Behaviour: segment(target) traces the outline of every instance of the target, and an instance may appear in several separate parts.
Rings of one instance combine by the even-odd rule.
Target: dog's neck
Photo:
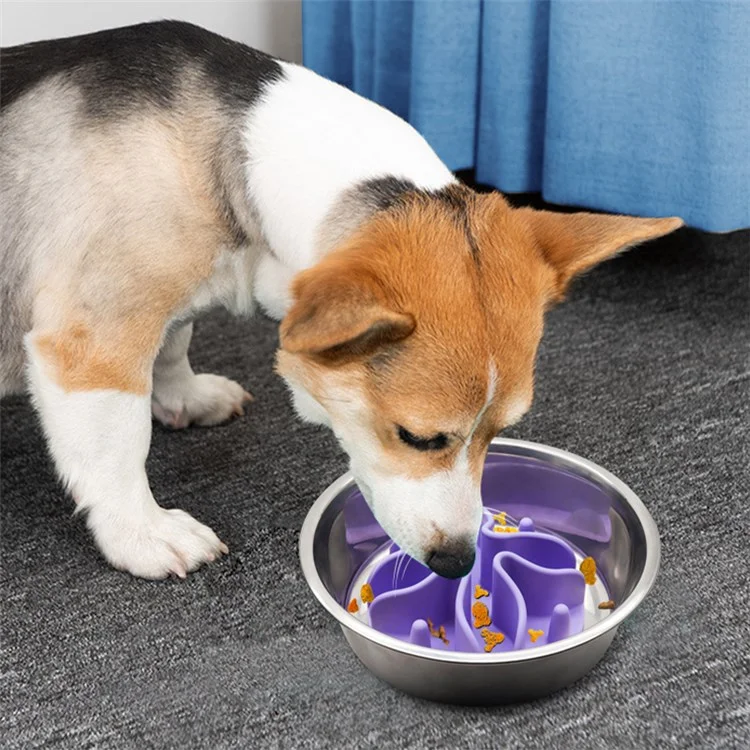
[[[295,271],[310,267],[376,211],[409,189],[438,190],[455,182],[454,176],[415,129],[387,110],[299,66],[283,63],[284,78],[270,86],[262,100],[248,112],[243,133],[248,156],[247,181],[250,198],[259,216],[262,229],[273,252],[285,266]]]

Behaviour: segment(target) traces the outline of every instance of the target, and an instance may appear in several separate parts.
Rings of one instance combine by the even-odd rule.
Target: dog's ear
[[[294,304],[282,322],[280,330],[281,349],[290,353],[311,355],[328,362],[336,362],[368,355],[383,346],[407,338],[415,328],[415,319],[409,314],[396,311],[388,304],[384,290],[372,273],[351,263],[340,262],[335,259],[327,259],[314,267],[299,274],[294,280],[292,290]]]
[[[556,282],[553,297],[556,301],[562,299],[572,278],[601,262],[642,242],[668,234],[684,224],[680,218],[645,219],[624,216],[583,213],[568,214],[522,208],[517,211],[526,224],[545,260],[556,272]]]

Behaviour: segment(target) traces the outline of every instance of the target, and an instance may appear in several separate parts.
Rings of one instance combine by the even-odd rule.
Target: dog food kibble
[[[369,583],[365,583],[361,588],[360,595],[363,603],[371,603],[374,599],[374,595],[372,587]]]
[[[477,629],[491,624],[488,607],[483,602],[475,602],[472,606],[471,611],[474,618],[474,627]]]
[[[593,585],[596,583],[596,565],[595,560],[591,557],[586,557],[581,563],[579,567],[581,573],[583,574],[586,584]]]
[[[515,533],[519,531],[518,527],[512,526],[495,525],[493,528],[493,531],[499,533]]]
[[[359,607],[356,598],[352,598],[347,607],[348,612],[353,613],[355,613],[359,611]]]
[[[439,630],[438,631],[438,636],[445,645],[449,645],[449,641],[447,638],[446,631],[444,626],[440,626]]]
[[[504,526],[506,525],[506,512],[500,512],[497,514],[493,515],[493,518],[499,525]]]
[[[610,600],[602,602],[598,605],[598,609],[603,610],[612,610],[616,607],[614,600]]]
[[[539,630],[529,629],[528,632],[531,642],[534,643],[544,634],[544,630]]]
[[[445,627],[441,625],[438,630],[435,628],[432,620],[428,618],[426,621],[428,625],[429,632],[432,637],[438,638],[446,645],[450,644],[448,639],[447,639]]]
[[[482,588],[478,583],[475,587],[474,595],[475,599],[479,599],[485,597],[489,595],[489,591]]]
[[[481,631],[481,634],[485,642],[485,652],[491,652],[495,646],[501,644],[505,638],[504,633],[491,631],[486,628]]]

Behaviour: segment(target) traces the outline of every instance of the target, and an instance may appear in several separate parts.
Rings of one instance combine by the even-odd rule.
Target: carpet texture
[[[534,410],[508,435],[562,447],[603,465],[629,484],[651,509],[663,537],[663,561],[658,583],[646,602],[621,628],[607,656],[586,678],[556,696],[523,705],[479,710],[432,704],[399,693],[369,674],[349,650],[338,627],[314,600],[301,576],[296,546],[304,514],[318,494],[347,467],[331,435],[296,421],[282,383],[271,371],[277,326],[262,317],[240,322],[218,312],[198,323],[192,349],[194,368],[235,378],[257,395],[247,417],[217,428],[169,432],[155,425],[148,469],[155,496],[166,507],[181,507],[213,527],[230,548],[231,555],[182,581],[140,581],[106,567],[55,480],[35,416],[25,396],[2,401],[2,683],[0,687],[0,745],[5,748],[425,748],[750,748],[748,417],[750,232],[713,236],[685,229],[610,262],[576,283],[568,301],[551,312],[539,358]]]

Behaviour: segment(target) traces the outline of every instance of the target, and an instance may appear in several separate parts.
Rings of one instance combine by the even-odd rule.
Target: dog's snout
[[[463,539],[445,543],[431,551],[426,560],[427,566],[434,572],[443,577],[451,579],[463,577],[471,571],[475,561],[475,544],[473,540]]]

